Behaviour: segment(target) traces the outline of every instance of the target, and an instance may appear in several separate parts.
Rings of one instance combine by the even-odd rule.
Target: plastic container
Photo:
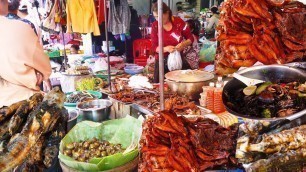
[[[225,107],[223,103],[222,97],[222,93],[223,89],[221,85],[222,84],[217,83],[219,84],[216,84],[216,87],[214,91],[214,103],[213,112],[217,114],[221,113],[225,111]]]
[[[220,87],[222,87],[224,86],[224,83],[221,76],[218,76],[217,78],[216,87],[219,83]]]
[[[199,101],[201,106],[206,108],[207,106],[207,101],[206,103],[207,99],[207,88],[208,90],[209,86],[204,86],[202,87],[203,89],[203,93],[200,94],[201,97]]]
[[[125,72],[131,75],[138,74],[143,72],[144,68],[143,66],[126,66],[124,69]]]
[[[214,110],[214,91],[215,89],[214,84],[212,81],[210,84],[209,82],[209,87],[207,87],[207,95],[206,104],[206,108],[212,111]]]

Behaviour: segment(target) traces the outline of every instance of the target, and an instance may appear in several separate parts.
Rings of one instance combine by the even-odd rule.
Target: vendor
[[[181,52],[187,47],[192,44],[194,40],[193,36],[188,26],[183,20],[178,17],[176,17],[172,16],[172,12],[170,8],[164,3],[163,4],[163,45],[164,59],[165,73],[169,72],[167,65],[167,59],[168,55],[176,50],[180,52]],[[159,50],[158,39],[158,21],[155,21],[152,25],[152,30],[151,37],[153,49],[156,53],[156,58],[154,74],[154,82],[157,83],[159,82],[159,69],[158,54]],[[154,17],[157,19],[158,15],[158,10],[157,3],[154,3],[152,9]],[[182,57],[183,65],[183,69],[190,69],[190,66],[184,57]]]
[[[22,100],[27,99],[35,93],[40,91],[39,85],[43,82],[48,86],[49,91],[51,88],[49,78],[51,71],[50,61],[44,52],[42,47],[39,42],[38,38],[30,27],[26,23],[15,20],[11,20],[3,16],[0,16],[0,26],[1,30],[0,35],[0,45],[1,49],[0,54],[1,59],[0,68],[0,107],[7,106]],[[0,6],[7,2],[7,0],[0,0]]]
[[[79,50],[80,49],[78,45],[73,44],[72,46],[71,44],[70,50],[70,54],[78,54]]]
[[[216,6],[212,6],[214,7],[210,7],[212,8],[210,9],[213,15],[212,16],[209,20],[208,23],[207,28],[206,26],[205,31],[208,33],[212,33],[213,31],[213,35],[214,34],[216,26],[218,25],[220,16],[219,15],[218,8]]]

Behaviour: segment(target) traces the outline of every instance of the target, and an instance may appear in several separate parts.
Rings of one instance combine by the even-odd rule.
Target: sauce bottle
[[[209,82],[209,87],[207,87],[207,93],[206,104],[206,108],[212,111],[214,110],[214,88],[215,90],[214,84],[212,81],[210,84]]]
[[[216,85],[219,84],[220,84],[222,88],[224,85],[222,78],[223,77],[218,76],[220,77],[217,77],[217,80]]]
[[[217,114],[221,113],[225,111],[225,107],[223,103],[222,97],[222,93],[223,89],[221,85],[219,83],[217,84],[216,85],[216,89],[214,91],[214,107],[213,112]]]
[[[209,86],[203,86],[202,89],[203,87],[203,92],[199,95],[201,96],[199,100],[201,106],[206,108],[207,106],[206,102],[207,98],[207,90]]]

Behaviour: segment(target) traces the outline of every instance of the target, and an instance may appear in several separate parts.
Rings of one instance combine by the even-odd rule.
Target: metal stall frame
[[[165,106],[164,105],[164,62],[163,45],[163,0],[159,0],[157,1],[158,5],[158,30],[159,54],[159,80],[160,98],[160,109],[163,110],[164,110]],[[170,3],[170,0],[167,1]]]
[[[107,1],[110,1],[108,0],[104,0],[104,7],[105,23],[105,34],[107,49],[106,53],[107,53],[108,69],[108,78],[109,88],[110,92],[112,90],[111,87],[111,75],[110,62],[109,49],[109,45],[108,30],[108,22],[107,15],[108,17],[107,13],[108,15],[107,10]]]

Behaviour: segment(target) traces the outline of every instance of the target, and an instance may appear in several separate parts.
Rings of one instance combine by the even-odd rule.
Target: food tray
[[[102,93],[100,92],[88,90],[89,91],[85,91],[87,92],[92,95],[93,95],[97,98],[100,99],[102,97]],[[72,103],[64,102],[64,106],[72,107],[76,107],[77,103]],[[75,91],[77,92],[72,92],[66,93],[66,96],[69,96],[71,94],[80,92],[82,91]]]
[[[107,70],[101,70],[106,72],[106,74],[97,74],[97,72],[95,72],[94,75],[95,76],[99,78],[106,79],[107,79],[108,75]],[[111,76],[115,76],[124,74],[124,71],[122,70],[111,70]],[[99,71],[98,72],[102,72],[100,71]]]
[[[130,105],[134,103],[132,102],[123,102],[119,100],[115,99],[110,96],[108,96],[109,100],[111,100],[113,102],[117,102],[121,103],[125,105]]]
[[[67,76],[87,76],[92,74],[69,74],[65,72],[63,72],[60,74]]]

